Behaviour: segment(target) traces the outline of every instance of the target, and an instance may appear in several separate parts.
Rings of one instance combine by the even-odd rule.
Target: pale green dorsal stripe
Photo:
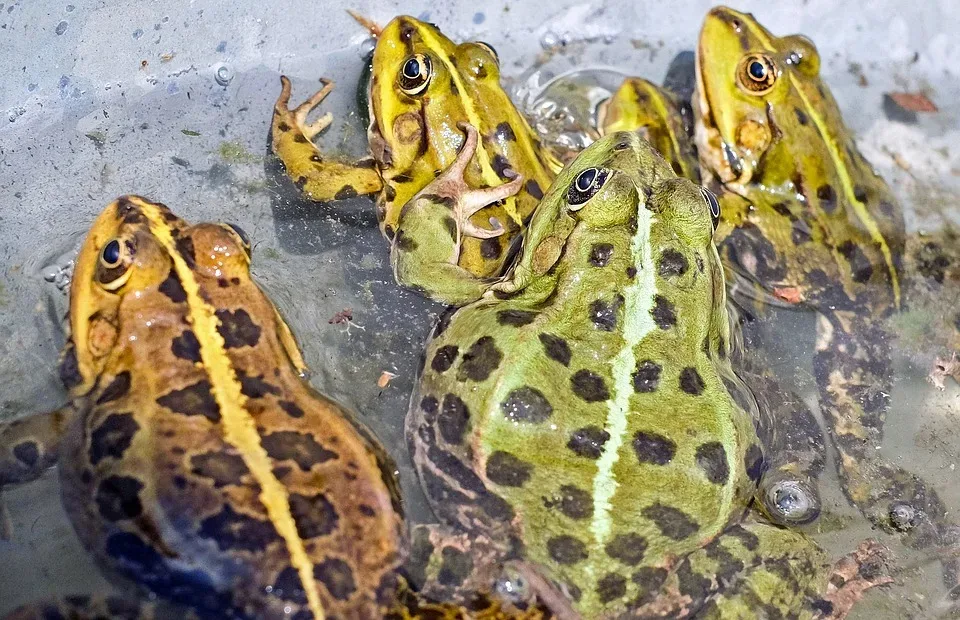
[[[635,348],[655,327],[651,313],[656,286],[650,238],[651,229],[654,219],[652,212],[642,207],[637,209],[638,221],[637,231],[631,241],[631,254],[638,267],[637,274],[632,284],[624,289],[623,334],[624,341],[619,353],[612,361],[613,393],[609,402],[605,429],[610,436],[597,463],[597,469],[593,484],[593,499],[594,507],[591,529],[595,544],[602,547],[609,539],[612,525],[611,512],[611,501],[618,486],[613,470],[619,458],[620,450],[625,440],[630,403],[630,399],[633,394],[632,375],[636,367]]]

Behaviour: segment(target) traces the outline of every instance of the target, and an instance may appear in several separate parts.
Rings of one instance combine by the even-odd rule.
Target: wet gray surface
[[[393,284],[386,247],[377,232],[369,200],[324,212],[301,200],[268,157],[267,135],[280,72],[293,78],[295,101],[310,95],[322,75],[335,79],[339,86],[326,104],[337,120],[321,140],[326,149],[362,154],[364,133],[355,111],[354,93],[361,66],[364,31],[331,2],[219,3],[206,1],[162,3],[75,0],[71,2],[0,2],[0,420],[55,408],[65,399],[55,371],[65,297],[54,281],[95,215],[117,195],[135,192],[165,203],[189,221],[232,221],[244,228],[255,242],[253,273],[286,315],[304,349],[315,387],[352,407],[397,456],[411,515],[425,519],[413,473],[404,459],[402,423],[423,337],[440,309]],[[937,228],[944,217],[958,219],[960,77],[958,71],[960,16],[951,0],[920,3],[875,0],[856,8],[827,0],[731,3],[754,13],[776,34],[800,31],[814,38],[824,59],[823,71],[866,155],[898,190],[913,228]],[[606,66],[660,80],[676,53],[691,49],[708,2],[637,0],[623,3],[493,3],[478,12],[474,3],[436,9],[429,3],[342,3],[382,23],[401,12],[429,18],[454,39],[481,39],[495,45],[519,100],[539,91],[546,80],[575,66]],[[13,538],[0,544],[0,612],[43,595],[86,592],[105,585],[77,543],[59,504],[56,477],[52,472],[37,483],[3,492],[3,500],[12,514]],[[956,511],[960,503],[954,468],[960,456],[960,391],[953,385],[939,393],[924,381],[933,349],[904,347],[884,453],[920,472]],[[872,596],[858,614],[891,617],[931,613],[943,593],[936,564],[903,573],[901,587]],[[837,528],[820,539],[838,554],[869,534],[837,491],[826,488],[825,503]],[[940,112],[888,119],[883,109],[883,92],[927,89]],[[798,338],[783,345],[781,372],[805,379],[804,360],[795,354]],[[341,310],[352,309],[355,324],[350,330],[329,320]],[[376,384],[383,370],[398,375],[385,389]]]

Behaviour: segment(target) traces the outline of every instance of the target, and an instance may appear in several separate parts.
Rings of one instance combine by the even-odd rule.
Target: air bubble
[[[226,86],[233,80],[233,71],[226,65],[221,63],[215,70],[215,81],[221,86]]]

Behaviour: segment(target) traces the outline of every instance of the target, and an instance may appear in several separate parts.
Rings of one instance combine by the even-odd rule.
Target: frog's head
[[[749,13],[741,13],[725,7],[716,7],[709,12],[702,27],[697,50],[697,93],[693,100],[697,118],[697,142],[701,158],[722,182],[746,184],[755,178],[760,160],[784,133],[794,135],[797,127],[809,125],[802,94],[797,91],[797,83],[819,83],[820,58],[811,40],[799,35],[776,38]]]
[[[181,282],[184,271],[206,275],[218,281],[249,280],[250,244],[242,230],[233,225],[203,224],[190,227],[165,206],[136,196],[124,196],[109,205],[93,223],[77,257],[70,293],[70,339],[64,353],[61,374],[70,389],[82,394],[92,387],[117,342],[124,300],[129,297],[140,298],[147,290],[159,291],[174,303],[183,303],[188,298]]]
[[[461,90],[473,91],[479,87],[487,86],[499,89],[500,70],[497,56],[492,47],[480,42],[454,43],[435,26],[408,16],[401,16],[392,20],[377,36],[377,44],[373,55],[369,102],[372,136],[379,136],[389,150],[389,164],[399,170],[406,170],[412,162],[426,153],[432,140],[456,140],[462,134],[457,127],[458,121],[469,117]]]

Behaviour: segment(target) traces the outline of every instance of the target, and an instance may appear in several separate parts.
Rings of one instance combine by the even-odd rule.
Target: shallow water
[[[268,156],[267,131],[281,71],[293,79],[295,101],[312,93],[320,76],[334,77],[339,86],[324,106],[336,114],[334,126],[320,139],[326,148],[361,154],[364,134],[353,102],[365,35],[346,14],[315,3],[233,4],[194,2],[162,7],[133,2],[74,0],[72,4],[0,2],[0,415],[3,420],[53,408],[65,400],[55,372],[65,300],[60,284],[75,246],[96,214],[119,194],[138,193],[163,202],[188,221],[235,221],[254,241],[253,273],[285,314],[304,349],[314,386],[354,409],[396,456],[411,517],[429,519],[402,442],[402,422],[423,338],[441,308],[395,286],[370,203],[360,198],[331,212],[302,201]],[[898,191],[912,231],[938,230],[946,220],[960,221],[960,148],[960,81],[955,64],[960,19],[949,0],[924,4],[874,0],[858,13],[824,0],[777,5],[753,1],[730,3],[755,13],[776,34],[800,31],[814,38],[824,59],[823,72],[866,156]],[[354,7],[383,24],[399,11],[430,18],[456,39],[479,38],[496,46],[518,101],[526,101],[549,80],[577,66],[607,67],[660,80],[677,54],[691,48],[708,1],[650,2],[613,3],[558,2],[520,8],[495,3],[479,13],[472,7],[428,9],[426,4],[363,3]],[[921,475],[955,512],[960,506],[955,468],[960,459],[960,387],[950,381],[941,393],[925,380],[938,351],[936,330],[926,329],[923,316],[909,318],[895,359],[898,377],[881,453]],[[80,547],[59,503],[56,475],[52,471],[35,483],[4,491],[2,499],[11,515],[12,539],[0,543],[0,612],[45,595],[86,592],[107,586]],[[855,617],[933,616],[944,593],[938,565],[870,529],[841,495],[829,466],[822,486],[825,514],[813,529],[824,546],[839,556],[866,536],[880,536],[911,569],[898,576],[898,585],[870,593]],[[813,342],[812,316],[780,311],[777,321],[776,369],[815,404],[809,358]],[[941,111],[906,122],[891,120],[883,111],[883,91],[928,89]],[[331,317],[351,308],[355,324],[349,331]],[[384,370],[398,375],[385,389],[376,384]],[[957,281],[940,298],[960,299]]]

